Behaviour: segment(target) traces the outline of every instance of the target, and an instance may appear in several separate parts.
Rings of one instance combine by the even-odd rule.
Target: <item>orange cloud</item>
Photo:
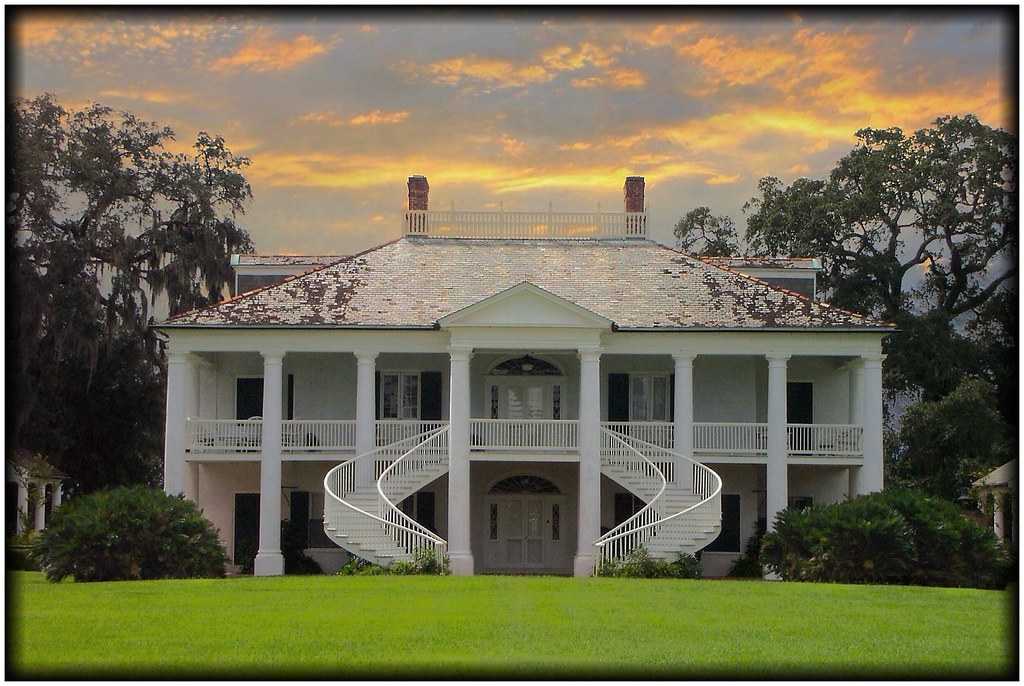
[[[261,28],[232,55],[226,56],[213,61],[209,66],[210,70],[225,72],[244,70],[255,72],[280,71],[287,70],[326,52],[329,47],[312,36],[305,34],[297,36],[290,40],[274,40],[271,31]]]
[[[478,81],[492,88],[510,88],[551,81],[555,75],[540,65],[520,64],[496,58],[483,58],[471,54],[464,57],[458,57],[423,65],[409,62],[400,63],[399,68],[414,75],[425,77],[435,84],[458,85],[466,81]]]
[[[741,174],[728,175],[718,174],[706,179],[705,183],[708,185],[722,185],[735,183],[741,178]]]
[[[618,89],[631,88],[640,88],[647,84],[643,74],[637,70],[625,68],[612,68],[601,75],[587,78],[573,78],[571,84],[575,87],[587,88],[602,87],[609,87]]]
[[[112,89],[100,91],[100,96],[106,98],[137,100],[153,103],[162,104],[167,104],[195,100],[195,94],[156,90],[141,91],[132,89],[127,90]]]
[[[348,120],[348,123],[355,126],[367,124],[385,124],[398,123],[403,121],[409,117],[409,112],[405,111],[401,111],[390,113],[382,113],[378,108],[366,114],[358,115]]]
[[[542,62],[549,68],[560,71],[575,71],[590,65],[602,67],[611,65],[615,61],[613,51],[590,43],[584,42],[574,49],[568,46],[562,45],[542,51],[539,55]]]
[[[675,44],[678,38],[694,31],[700,25],[696,22],[667,25],[657,25],[652,28],[632,27],[627,27],[623,32],[624,37],[632,42],[637,42],[650,47],[661,47]]]

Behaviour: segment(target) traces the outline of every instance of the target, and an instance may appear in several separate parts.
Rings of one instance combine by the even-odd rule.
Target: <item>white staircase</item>
[[[412,560],[418,550],[427,549],[440,561],[447,551],[447,542],[403,513],[396,504],[448,472],[449,454],[447,425],[385,446],[334,467],[325,477],[325,532],[341,547],[356,556],[381,565]],[[655,558],[671,560],[680,553],[694,553],[712,542],[721,528],[720,477],[706,466],[653,444],[602,428],[601,449],[601,472],[647,503],[636,515],[596,540],[598,569],[606,561],[623,556],[642,546]],[[377,474],[376,480],[358,479],[359,474]]]
[[[680,553],[695,553],[714,541],[721,528],[721,479],[714,471],[702,464],[674,452],[618,432],[602,429],[601,454],[601,472],[646,502],[644,507],[628,520],[600,537],[596,543],[598,568],[607,561],[624,556],[642,546],[653,558],[672,561]]]
[[[448,428],[444,427],[405,439],[357,457],[330,470],[324,479],[325,495],[324,531],[340,546],[353,555],[384,566],[396,561],[411,561],[419,550],[428,548],[439,562],[447,550],[447,542],[400,511],[397,504],[448,471]],[[360,482],[358,474],[380,474],[372,483]]]

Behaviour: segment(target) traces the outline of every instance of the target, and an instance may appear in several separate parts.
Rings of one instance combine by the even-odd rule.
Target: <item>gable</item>
[[[543,327],[605,329],[612,327],[612,321],[550,292],[526,281],[438,319],[441,328],[449,328],[453,326],[491,327]]]

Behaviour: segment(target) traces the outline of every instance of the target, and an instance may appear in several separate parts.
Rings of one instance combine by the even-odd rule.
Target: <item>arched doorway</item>
[[[571,529],[566,520],[566,497],[556,484],[543,477],[526,473],[504,478],[494,484],[485,496],[485,567],[493,573],[536,573],[561,569],[571,562],[573,541],[566,535]]]
[[[490,419],[562,419],[562,397],[564,378],[562,370],[552,362],[529,355],[508,359],[494,366],[487,377],[487,396]]]

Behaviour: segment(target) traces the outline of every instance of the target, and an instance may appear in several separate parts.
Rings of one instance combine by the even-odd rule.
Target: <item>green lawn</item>
[[[80,584],[48,584],[39,573],[8,573],[8,675],[29,678],[250,678],[457,677],[750,678],[850,678],[891,677],[1016,678],[1015,593],[955,589],[722,581],[587,579],[540,577],[294,577]]]

